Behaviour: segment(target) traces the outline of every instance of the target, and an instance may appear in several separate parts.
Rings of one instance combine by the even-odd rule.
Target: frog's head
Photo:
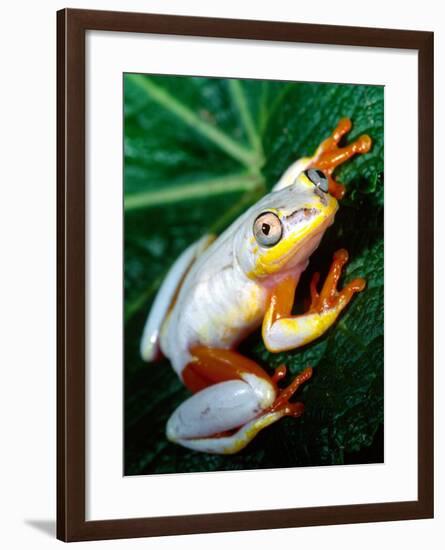
[[[333,222],[338,206],[337,200],[329,194],[327,177],[320,170],[310,169],[301,173],[296,179],[294,183],[283,189],[270,193],[264,197],[247,212],[243,221],[242,230],[238,232],[236,238],[235,253],[242,270],[251,278],[263,278],[290,270],[304,270],[310,256],[317,247],[325,231]]]

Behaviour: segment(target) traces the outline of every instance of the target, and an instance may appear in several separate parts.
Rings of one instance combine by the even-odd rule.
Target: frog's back
[[[248,278],[239,267],[233,254],[231,235],[222,235],[194,263],[184,279],[174,304],[162,328],[161,337],[161,350],[171,361],[174,369],[180,374],[187,363],[191,360],[190,349],[193,345],[200,344],[208,347],[231,348],[261,324],[265,306],[265,290]]]
[[[147,361],[152,361],[157,357],[159,350],[159,337],[161,328],[167,316],[168,312],[172,307],[174,303],[180,287],[188,271],[196,260],[215,239],[215,235],[205,235],[186,249],[173,264],[165,277],[153,303],[145,324],[140,346],[140,350],[142,358]]]

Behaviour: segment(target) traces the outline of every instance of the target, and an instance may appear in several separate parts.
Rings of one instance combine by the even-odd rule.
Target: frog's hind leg
[[[196,359],[186,367],[183,376],[184,382],[195,394],[178,407],[169,420],[167,426],[167,437],[172,441],[188,448],[203,452],[222,454],[233,454],[245,447],[255,436],[261,430],[285,416],[301,416],[304,408],[301,403],[289,403],[290,398],[300,385],[311,376],[311,369],[307,369],[301,374],[284,390],[279,390],[276,383],[286,374],[285,367],[278,368],[274,376],[270,378],[265,371],[253,361],[232,350],[215,349],[196,346],[190,351]]]

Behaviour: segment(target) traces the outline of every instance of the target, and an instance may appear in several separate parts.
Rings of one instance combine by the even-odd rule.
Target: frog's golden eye
[[[278,216],[271,212],[266,212],[259,215],[256,219],[253,226],[253,231],[255,238],[260,245],[266,247],[270,247],[278,243],[282,236],[282,225]]]
[[[305,171],[306,177],[316,186],[326,193],[328,192],[328,179],[324,173],[320,170],[316,169],[310,169]]]

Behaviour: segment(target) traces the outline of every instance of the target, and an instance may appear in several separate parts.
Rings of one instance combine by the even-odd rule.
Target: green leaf
[[[383,461],[383,87],[367,86],[135,75],[125,75],[125,474],[136,474],[232,470]],[[350,116],[354,125],[345,142],[367,132],[373,139],[372,151],[345,164],[336,172],[337,179],[347,185],[347,194],[331,228],[324,237],[297,289],[295,312],[304,311],[309,293],[309,279],[314,270],[327,273],[334,251],[344,246],[352,257],[342,282],[362,275],[368,283],[365,291],[355,297],[337,323],[320,339],[300,350],[277,354],[267,352],[258,333],[253,335],[240,346],[243,353],[259,362],[269,372],[283,362],[289,367],[289,379],[309,364],[315,368],[313,377],[298,394],[307,409],[301,419],[286,418],[260,433],[246,449],[234,456],[214,456],[190,451],[167,441],[164,432],[168,416],[189,395],[166,360],[148,365],[140,360],[138,348],[144,321],[166,271],[186,247],[207,232],[220,232],[272,186],[291,162],[314,151],[344,116]]]

